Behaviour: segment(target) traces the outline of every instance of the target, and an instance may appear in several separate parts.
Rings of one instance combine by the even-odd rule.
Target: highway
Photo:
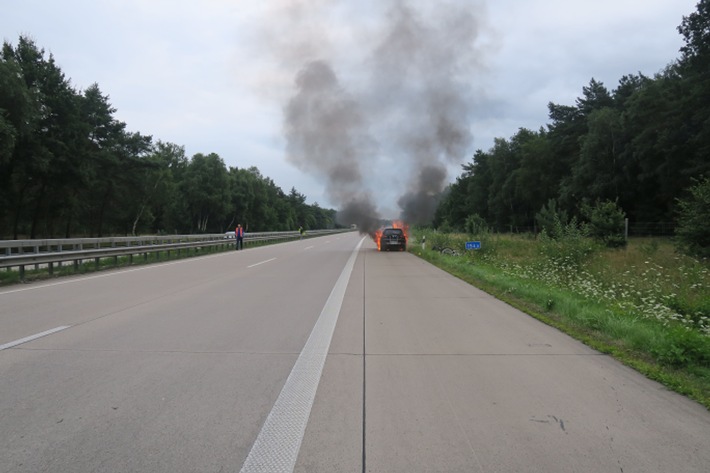
[[[645,472],[710,472],[710,413],[704,408],[406,252],[378,253],[373,242],[353,232],[127,269],[121,269],[0,289],[0,472],[428,472]]]

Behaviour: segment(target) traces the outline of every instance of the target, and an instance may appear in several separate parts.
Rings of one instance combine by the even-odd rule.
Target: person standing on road
[[[241,225],[242,224],[238,224],[235,231],[236,249],[236,250],[243,249],[243,242],[244,230]]]

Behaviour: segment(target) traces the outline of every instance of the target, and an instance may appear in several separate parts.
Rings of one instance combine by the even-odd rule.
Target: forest
[[[184,147],[127,130],[126,124],[115,119],[115,109],[96,83],[81,91],[74,88],[54,59],[27,37],[21,35],[15,48],[6,40],[0,55],[0,239],[78,237],[98,237],[111,235],[221,233],[241,223],[249,231],[279,231],[335,227],[335,211],[306,203],[306,197],[293,188],[287,194],[255,167],[243,168],[227,167],[221,157],[214,153],[186,156]]]
[[[335,227],[336,210],[306,204],[306,197],[294,188],[286,193],[256,168],[227,168],[222,158],[214,153],[186,156],[184,147],[128,130],[126,124],[114,118],[115,110],[96,83],[81,91],[74,88],[54,59],[27,37],[21,35],[15,47],[5,40],[0,55],[0,239],[180,233],[224,232],[240,222],[251,232]],[[548,104],[550,122],[536,131],[522,128],[510,138],[497,138],[489,151],[477,150],[458,178],[442,193],[432,226],[445,230],[467,230],[474,224],[498,231],[538,232],[540,213],[583,219],[585,207],[612,202],[635,228],[674,233],[688,196],[709,194],[698,186],[710,187],[710,0],[700,0],[696,11],[685,17],[677,28],[684,41],[679,56],[651,78],[641,73],[625,75],[613,90],[592,78],[574,105]],[[704,200],[691,221],[708,223]]]
[[[584,219],[584,205],[591,206],[598,202],[613,202],[627,216],[632,226],[652,233],[663,228],[672,231],[678,220],[679,199],[687,198],[691,188],[710,175],[710,1],[700,0],[696,11],[684,18],[678,29],[684,41],[679,57],[654,76],[631,74],[622,77],[615,89],[610,90],[602,83],[592,78],[574,105],[548,104],[550,123],[536,131],[522,128],[509,139],[497,138],[488,151],[477,150],[471,161],[463,165],[463,172],[447,190],[439,205],[434,223],[437,228],[465,231],[467,222],[477,221],[499,231],[536,231],[541,227],[535,217],[541,212],[552,209],[568,218]]]

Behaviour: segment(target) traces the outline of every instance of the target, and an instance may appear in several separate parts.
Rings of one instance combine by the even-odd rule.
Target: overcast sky
[[[2,0],[0,30],[4,40],[16,45],[19,35],[27,35],[54,57],[64,73],[79,90],[96,82],[117,110],[116,117],[127,124],[128,129],[185,147],[187,155],[216,152],[229,167],[256,167],[287,192],[293,187],[323,207],[338,207],[321,175],[287,159],[287,140],[284,133],[284,110],[295,93],[295,77],[305,60],[327,59],[344,89],[353,97],[365,96],[372,83],[368,62],[383,35],[393,0],[332,1],[160,0]],[[473,36],[456,68],[464,75],[468,128],[472,136],[458,159],[446,160],[449,183],[460,173],[460,164],[470,161],[475,149],[490,149],[495,137],[510,138],[521,126],[536,130],[547,123],[547,102],[572,105],[592,76],[612,90],[623,75],[632,73],[655,74],[679,56],[682,39],[676,29],[683,17],[695,11],[696,0],[493,0],[402,1],[425,21],[445,16],[446,11],[470,11]],[[389,179],[397,181],[397,169],[384,169],[375,190]],[[373,148],[373,153],[395,155],[391,144]],[[387,168],[395,161],[384,156],[369,162]],[[407,109],[402,110],[397,127],[407,128]],[[383,130],[370,130],[375,141],[386,141]],[[387,107],[387,97],[378,96],[379,107]],[[446,45],[456,57],[458,44]],[[369,127],[381,126],[371,119]],[[396,206],[381,206],[389,212]]]

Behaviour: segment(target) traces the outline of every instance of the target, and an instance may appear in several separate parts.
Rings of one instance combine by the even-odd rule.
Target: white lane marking
[[[364,236],[353,251],[331,292],[314,327],[287,380],[252,447],[239,473],[267,472],[272,473],[292,473],[296,462],[324,365],[350,276],[359,250],[364,240]]]
[[[39,338],[70,328],[70,326],[60,326],[53,329],[48,330],[34,335],[10,342],[0,346],[0,351],[20,345]]]
[[[258,263],[257,263],[247,266],[247,268],[251,268],[259,265],[267,263],[271,261],[273,261],[277,258],[270,258],[272,259],[265,260]]]
[[[309,246],[304,249],[304,250],[308,250],[314,248],[314,246]]]

